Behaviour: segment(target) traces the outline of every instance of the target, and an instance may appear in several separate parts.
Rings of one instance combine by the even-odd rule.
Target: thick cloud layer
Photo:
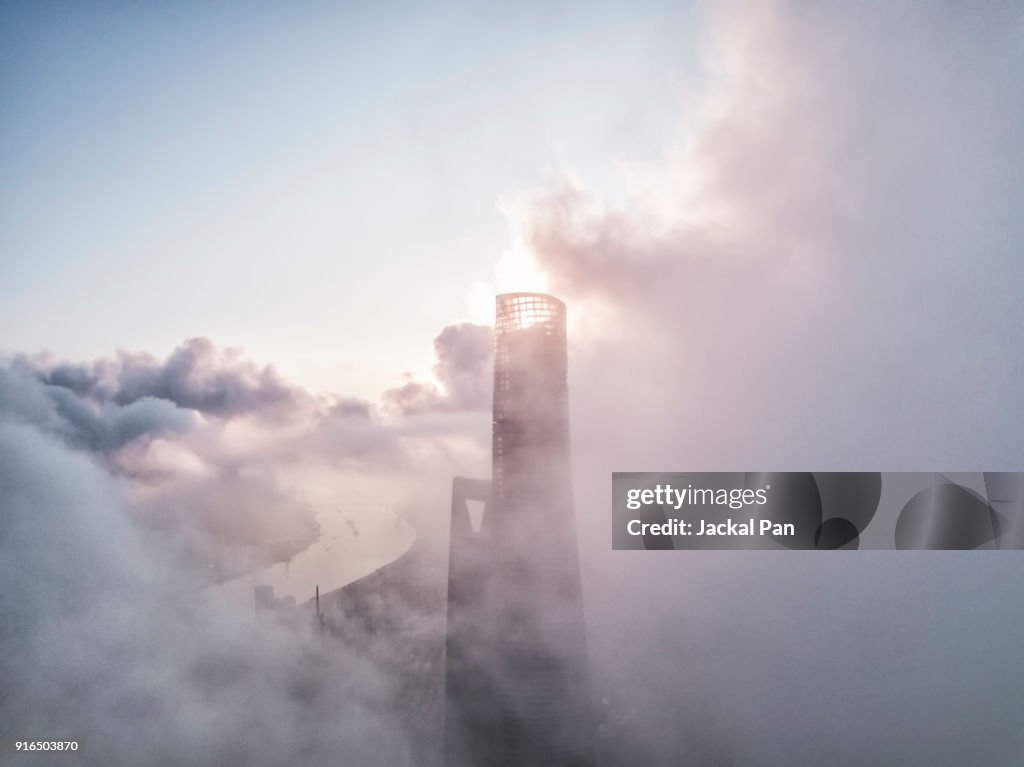
[[[206,340],[192,340],[163,360],[135,353],[83,365],[22,356],[0,367],[0,558],[5,578],[0,600],[0,675],[6,680],[0,715],[2,737],[77,740],[81,750],[69,759],[75,764],[303,764],[404,765],[416,763],[394,668],[379,665],[391,646],[389,636],[325,642],[299,614],[282,623],[207,589],[211,582],[263,567],[271,558],[295,554],[318,536],[313,499],[326,499],[332,512],[364,502],[391,512],[400,507],[416,525],[425,513],[423,495],[479,459],[481,439],[462,417],[445,424],[424,416],[412,424],[383,422],[366,401],[332,395],[315,396],[282,381],[276,374]],[[464,367],[456,349],[445,357],[454,391],[468,392],[456,379]]]
[[[715,7],[705,39],[708,88],[686,105],[685,132],[663,166],[631,168],[627,201],[612,208],[576,182],[561,181],[535,199],[523,236],[573,317],[571,382],[579,525],[595,682],[611,713],[605,742],[658,763],[788,764],[1017,765],[1024,750],[1021,567],[1007,552],[891,556],[892,552],[758,555],[608,552],[607,476],[612,470],[1020,470],[1024,405],[1020,374],[1024,161],[1016,134],[1024,113],[1021,9],[1001,4],[958,11],[947,5],[744,4]],[[197,583],[132,523],[138,517],[186,530],[246,529],[246,534],[284,536],[279,520],[310,518],[286,473],[314,464],[380,489],[428,475],[434,488],[453,474],[479,475],[485,453],[491,341],[488,328],[458,324],[437,336],[437,384],[412,381],[382,397],[397,419],[388,422],[359,400],[317,397],[206,341],[190,341],[165,360],[132,354],[84,365],[21,358],[0,369],[0,500],[5,587],[2,591],[3,733],[82,737],[87,763],[283,764],[289,761],[406,764],[407,747],[390,720],[389,680],[337,647],[326,654],[306,637],[199,604]],[[444,492],[411,496],[439,530],[446,529]]]
[[[710,86],[686,104],[685,134],[662,166],[631,166],[625,203],[610,205],[579,182],[564,178],[536,197],[521,230],[553,292],[568,302],[575,324],[571,378],[578,507],[592,647],[602,685],[635,717],[632,729],[655,763],[699,756],[710,732],[718,750],[709,763],[788,764],[1014,765],[1024,752],[1019,704],[1024,665],[1018,597],[1024,574],[1013,555],[764,555],[607,552],[607,474],[627,470],[1019,470],[1024,461],[1024,400],[1018,351],[1024,338],[1023,261],[1024,156],[1015,133],[1024,116],[1024,14],[1006,3],[959,12],[944,4],[744,4],[715,7],[704,41]]]
[[[5,739],[78,740],[79,752],[60,755],[60,761],[79,764],[279,765],[297,761],[313,764],[409,764],[409,746],[394,718],[389,682],[366,658],[350,655],[342,645],[326,650],[313,632],[253,616],[203,599],[200,580],[175,566],[160,550],[145,543],[121,506],[120,490],[96,462],[27,426],[0,424],[0,486],[4,490],[0,545],[5,577],[0,599],[0,673],[5,681],[0,714]],[[31,764],[44,755],[29,754]]]
[[[489,326],[462,323],[445,327],[433,341],[436,358],[435,374],[441,386],[412,380],[400,387],[383,392],[384,405],[404,414],[482,410],[489,409],[492,383],[493,331]]]
[[[99,452],[110,452],[122,447],[133,440],[146,435],[162,435],[188,432],[196,425],[194,414],[167,400],[145,397],[123,404],[107,401],[94,401],[84,398],[72,388],[52,383],[25,359],[18,359],[6,368],[0,368],[0,415],[29,423],[76,446]]]
[[[453,455],[450,435],[463,429],[464,424],[420,423],[412,429],[401,423],[385,423],[367,401],[336,395],[314,395],[283,380],[272,367],[256,365],[236,350],[218,348],[208,339],[190,339],[163,360],[143,353],[126,353],[84,364],[55,360],[44,355],[16,358],[0,366],[0,420],[29,426],[98,461],[124,489],[125,507],[135,522],[158,534],[190,564],[227,578],[270,557],[290,556],[309,543],[318,534],[308,477],[312,471],[327,496],[343,496],[345,487],[372,477],[408,488],[428,473],[421,467],[434,461],[448,462]],[[441,379],[448,384],[447,402],[478,402],[485,395],[473,389],[481,365],[474,336],[490,336],[474,326],[457,326],[442,333],[437,346]]]
[[[1024,280],[1022,199],[1024,160],[1015,128],[1024,121],[1024,44],[1021,8],[1000,3],[958,14],[946,6],[898,3],[877,6],[763,4],[729,6],[714,13],[704,42],[709,88],[685,104],[686,129],[664,166],[631,166],[627,202],[611,208],[577,182],[561,181],[536,199],[523,231],[554,291],[584,314],[575,339],[588,347],[574,369],[578,381],[606,378],[607,387],[579,387],[615,399],[646,400],[646,407],[619,407],[600,444],[610,444],[627,419],[648,435],[667,422],[688,437],[652,446],[652,458],[673,446],[689,460],[723,467],[762,461],[774,467],[838,465],[842,468],[1017,468],[1023,461],[1024,402],[1017,349],[1024,315],[1018,287]]]
[[[120,353],[115,360],[102,360],[89,364],[63,362],[49,365],[40,359],[37,365],[44,383],[67,389],[79,396],[97,401],[127,405],[145,398],[153,398],[208,415],[230,417],[254,413],[265,415],[295,406],[309,396],[302,389],[286,384],[272,366],[260,366],[242,357],[239,349],[220,349],[208,338],[191,338],[162,361],[144,353]]]

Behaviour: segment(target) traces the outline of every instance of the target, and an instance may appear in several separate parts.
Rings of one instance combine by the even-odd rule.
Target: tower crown
[[[565,336],[566,304],[553,296],[543,293],[518,292],[499,294],[496,298],[496,317],[495,330],[498,335],[525,329],[537,325],[545,325]]]

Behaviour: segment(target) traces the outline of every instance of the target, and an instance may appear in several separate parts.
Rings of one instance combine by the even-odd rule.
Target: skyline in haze
[[[406,519],[420,540],[446,547],[451,477],[485,477],[491,467],[494,293],[544,289],[567,306],[572,476],[589,659],[615,710],[650,728],[650,760],[671,763],[693,745],[683,721],[727,744],[737,766],[768,767],[796,764],[1017,767],[1023,750],[1024,570],[1013,552],[634,552],[610,550],[609,477],[613,471],[1015,472],[1024,468],[1024,257],[1024,75],[1024,10],[1019,4],[732,2],[685,4],[345,5],[4,4],[0,12],[0,516],[6,621],[0,618],[1,723],[45,738],[53,722],[94,745],[93,764],[138,764],[140,752],[173,764],[284,764],[300,745],[319,763],[410,765],[414,756],[394,718],[393,681],[357,652],[328,652],[304,632],[253,630],[251,613],[196,599],[214,579],[269,566],[268,540],[307,546],[320,535],[316,514],[332,508],[351,518],[323,542],[355,578],[395,554],[370,546]],[[298,688],[314,691],[314,703],[281,692]],[[145,662],[111,670],[111,657]]]

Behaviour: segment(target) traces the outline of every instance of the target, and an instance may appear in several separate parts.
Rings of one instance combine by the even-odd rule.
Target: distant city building
[[[254,605],[256,614],[267,612],[277,612],[292,609],[296,606],[296,599],[292,596],[288,596],[281,598],[276,597],[274,587],[269,585],[257,585],[253,587],[254,599]]]

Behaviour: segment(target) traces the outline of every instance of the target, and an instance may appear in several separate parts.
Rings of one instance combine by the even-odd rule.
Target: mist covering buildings
[[[552,765],[585,767],[594,763],[593,726],[571,478],[567,374],[566,307],[561,301],[543,294],[517,293],[498,295],[495,332],[492,481],[456,479],[453,484],[447,614],[446,719],[446,756],[450,764]],[[470,517],[467,500],[485,503],[478,525]]]
[[[444,647],[444,572],[438,574],[438,610],[384,610],[404,631],[372,633],[369,621],[345,623],[353,642],[323,642],[319,636],[194,601],[202,579],[168,554],[169,542],[200,553],[225,548],[205,533],[222,518],[232,532],[276,534],[279,521],[303,528],[301,489],[348,496],[389,493],[382,502],[447,533],[450,476],[487,477],[491,425],[474,372],[490,328],[442,330],[435,387],[426,346],[504,247],[531,252],[547,283],[573,309],[573,446],[589,651],[599,705],[644,726],[649,754],[599,725],[602,758],[614,742],[638,764],[702,763],[688,720],[750,767],[802,764],[1019,767],[1024,749],[1024,620],[1020,558],[969,552],[822,554],[608,552],[607,476],[622,469],[1020,469],[1024,462],[1024,388],[1021,383],[1024,77],[1021,4],[710,2],[694,25],[653,4],[506,6],[497,14],[391,6],[296,14],[292,6],[225,6],[212,22],[206,6],[4,4],[7,60],[4,353],[53,351],[53,363],[4,362],[0,374],[0,736],[90,734],[76,761],[92,765],[410,765],[421,753],[393,713],[415,694],[381,658],[389,635]],[[235,362],[190,341],[173,353],[172,342],[198,335],[247,350]],[[419,385],[378,397],[400,371],[416,369]],[[368,604],[379,605],[390,569],[360,588]],[[509,234],[494,201],[523,201]],[[536,186],[550,169],[553,146],[566,148],[550,188]],[[376,412],[393,404],[410,416],[384,420]],[[153,353],[153,358],[110,356],[120,348]],[[87,373],[113,389],[85,389]],[[281,366],[278,378],[249,360]],[[165,522],[156,541],[145,521]]]

